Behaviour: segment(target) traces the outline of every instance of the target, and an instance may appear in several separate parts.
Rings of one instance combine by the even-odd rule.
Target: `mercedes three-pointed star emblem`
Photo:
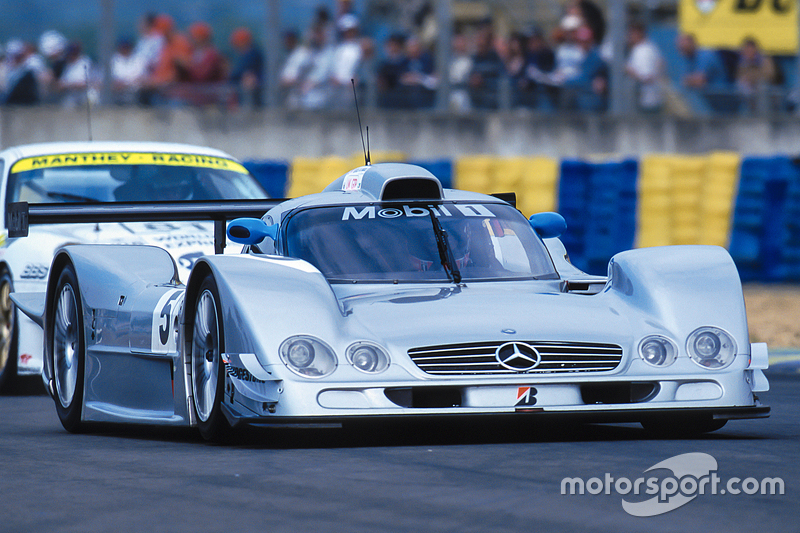
[[[537,367],[541,362],[541,356],[535,348],[525,343],[519,342],[507,342],[498,347],[495,353],[496,360],[505,368],[518,372],[524,372],[529,371]]]

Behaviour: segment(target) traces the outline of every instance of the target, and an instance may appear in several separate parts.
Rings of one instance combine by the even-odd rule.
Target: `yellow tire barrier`
[[[503,192],[515,192],[517,196],[517,207],[527,216],[539,212],[556,210],[558,193],[559,163],[556,159],[545,157],[514,157],[506,158],[478,155],[459,158],[455,163],[454,174],[454,188],[489,194]]]
[[[698,156],[674,155],[655,155],[643,157],[640,164],[637,218],[636,247],[643,247],[678,244],[708,244],[726,247],[729,243],[733,208],[737,189],[741,156],[730,152],[716,152],[708,155]]]

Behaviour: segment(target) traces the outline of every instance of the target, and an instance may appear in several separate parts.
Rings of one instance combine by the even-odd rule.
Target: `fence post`
[[[450,84],[449,75],[449,70],[451,62],[452,18],[452,11],[451,0],[436,0],[437,39],[436,50],[436,71],[438,72],[439,82],[437,89],[437,108],[442,111],[446,111],[449,107]]]
[[[267,107],[279,107],[281,103],[279,100],[279,75],[282,43],[280,37],[280,0],[266,0],[266,20],[264,36],[265,37],[264,46],[266,65],[266,81],[265,85],[266,93],[266,103]]]
[[[108,105],[112,103],[112,83],[111,58],[113,53],[115,37],[114,6],[114,0],[101,0],[101,7],[100,33],[99,46],[99,56],[101,64],[101,78],[100,103],[103,105]],[[87,101],[87,106],[92,104]]]
[[[630,113],[631,109],[630,102],[625,96],[625,70],[625,47],[627,18],[626,13],[627,0],[610,0],[608,16],[609,25],[608,29],[610,41],[612,45],[612,58],[610,68],[610,78],[609,111],[614,116],[619,116]]]

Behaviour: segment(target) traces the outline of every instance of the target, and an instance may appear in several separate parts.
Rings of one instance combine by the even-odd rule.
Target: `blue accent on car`
[[[252,245],[261,242],[266,236],[276,240],[278,232],[278,225],[267,225],[263,220],[255,218],[237,218],[229,223],[227,230],[228,238],[234,242],[246,245]]]
[[[564,217],[557,213],[553,212],[545,212],[532,215],[529,220],[532,227],[542,239],[558,237],[566,231],[567,227]]]

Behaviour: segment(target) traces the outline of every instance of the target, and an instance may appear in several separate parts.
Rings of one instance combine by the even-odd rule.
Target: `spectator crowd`
[[[235,54],[226,58],[215,45],[212,26],[205,22],[195,22],[185,33],[177,29],[172,18],[166,14],[150,13],[141,20],[139,39],[122,38],[117,42],[110,64],[110,78],[114,103],[148,105],[234,103],[260,105],[264,75],[264,60],[262,52],[256,47],[251,31],[246,28],[237,28],[230,36],[230,45]],[[86,101],[98,101],[103,68],[84,53],[79,42],[69,40],[58,31],[50,30],[42,34],[37,45],[17,39],[10,40],[0,52],[0,92],[4,105],[61,104],[67,106],[85,105]]]
[[[421,24],[391,33],[379,43],[362,31],[362,23],[350,0],[338,0],[334,12],[320,6],[306,29],[283,33],[283,50],[268,51],[282,61],[278,75],[281,101],[287,108],[311,110],[345,108],[353,105],[351,79],[369,102],[386,109],[428,109],[442,103],[455,112],[526,107],[546,112],[558,110],[600,112],[608,109],[612,47],[607,36],[604,14],[592,0],[572,0],[557,25],[548,32],[534,25],[500,36],[491,18],[453,28],[449,65],[438,65],[434,55],[435,36]],[[124,105],[215,105],[257,107],[264,105],[265,83],[265,57],[248,28],[237,28],[227,36],[226,55],[215,43],[220,42],[209,23],[197,22],[183,30],[165,13],[149,13],[142,18],[137,38],[120,38],[111,59],[109,76],[113,103]],[[692,35],[679,35],[669,53],[682,70],[676,80],[668,79],[663,53],[648,36],[647,27],[636,21],[629,23],[624,71],[627,90],[634,91],[638,111],[658,114],[677,98],[693,109],[707,108],[714,112],[737,113],[753,111],[765,89],[781,81],[781,70],[772,58],[762,52],[754,39],[746,39],[740,51],[719,51],[700,48]],[[98,100],[104,75],[101,66],[84,53],[80,44],[51,29],[34,43],[11,39],[0,50],[0,102],[5,105],[30,105],[42,103],[76,106]],[[445,77],[449,89],[446,102],[437,102],[437,91]]]

